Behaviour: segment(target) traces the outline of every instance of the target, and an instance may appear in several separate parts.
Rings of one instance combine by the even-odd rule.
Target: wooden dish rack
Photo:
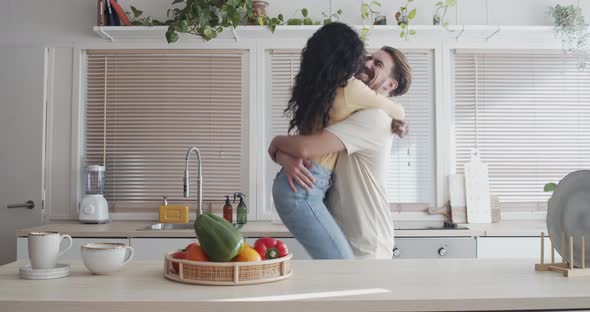
[[[214,285],[243,285],[265,283],[279,281],[289,278],[292,274],[291,262],[292,254],[276,259],[251,262],[216,262],[194,261],[173,258],[173,254],[177,251],[171,251],[165,256],[164,267],[164,274],[165,278],[178,282],[191,284]],[[178,274],[173,266],[174,263],[178,264]]]
[[[535,264],[535,271],[551,271],[563,273],[563,276],[567,277],[590,276],[590,269],[585,267],[585,240],[583,235],[581,238],[581,268],[574,267],[573,262],[573,245],[574,237],[570,236],[569,239],[569,261],[567,260],[565,255],[562,255],[562,263],[555,263],[555,250],[553,246],[553,242],[550,237],[551,249],[551,263],[545,263],[544,260],[545,249],[544,247],[545,233],[541,231],[541,250],[540,263]],[[561,233],[561,238],[563,249],[566,245],[564,233]]]

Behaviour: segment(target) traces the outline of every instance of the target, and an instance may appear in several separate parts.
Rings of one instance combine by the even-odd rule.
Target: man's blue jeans
[[[307,191],[295,183],[298,191],[294,193],[288,183],[288,178],[283,169],[277,174],[273,186],[273,197],[276,210],[282,221],[294,236],[303,246],[313,259],[353,259],[352,250],[344,234],[328,210],[324,202],[327,193],[332,183],[332,172],[326,168],[314,163],[310,170],[316,181],[313,189]]]

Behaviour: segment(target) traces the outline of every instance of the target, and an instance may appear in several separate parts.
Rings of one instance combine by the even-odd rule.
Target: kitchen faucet
[[[198,175],[197,179],[198,185],[198,206],[197,217],[202,214],[202,184],[203,180],[202,175],[202,166],[201,157],[199,149],[195,145],[187,150],[186,158],[184,178],[184,184],[183,188],[184,192],[184,197],[187,198],[189,197],[189,190],[190,186],[189,175],[189,162],[190,156],[193,151],[197,154],[198,167]]]

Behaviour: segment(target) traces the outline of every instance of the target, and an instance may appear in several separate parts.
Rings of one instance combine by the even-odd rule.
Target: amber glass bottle
[[[230,202],[229,195],[226,195],[226,199],[225,204],[223,208],[223,218],[228,221],[228,222],[233,223],[233,210],[232,206]]]

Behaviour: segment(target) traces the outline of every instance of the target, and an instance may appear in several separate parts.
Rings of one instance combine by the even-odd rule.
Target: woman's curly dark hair
[[[306,47],[302,50],[300,70],[296,76],[291,98],[285,111],[290,118],[289,132],[296,129],[298,134],[305,135],[314,133],[328,125],[329,115],[338,87],[344,87],[349,79],[363,67],[365,58],[365,52],[364,45],[359,36],[353,29],[342,23],[334,22],[324,26],[314,33],[307,42]]]

